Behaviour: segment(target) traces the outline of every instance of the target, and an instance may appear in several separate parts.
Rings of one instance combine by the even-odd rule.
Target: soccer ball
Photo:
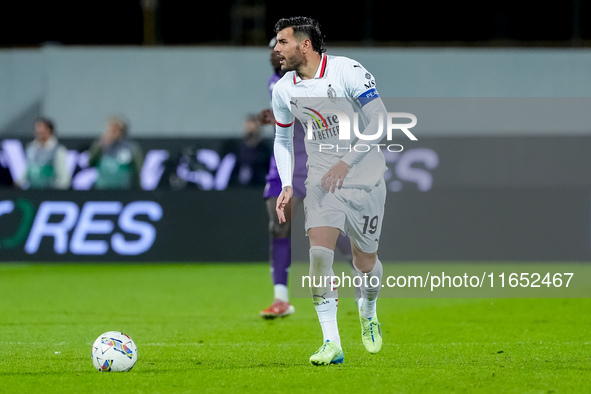
[[[104,333],[97,338],[92,346],[91,355],[94,366],[99,372],[123,372],[131,370],[136,363],[138,354],[137,347],[132,339],[127,335],[121,332],[115,331],[110,331]]]

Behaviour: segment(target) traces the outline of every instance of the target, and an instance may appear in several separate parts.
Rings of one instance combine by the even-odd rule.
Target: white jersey
[[[307,187],[320,184],[322,178],[330,168],[342,159],[349,164],[343,157],[349,152],[354,144],[353,138],[347,140],[340,138],[339,119],[332,110],[337,109],[347,115],[352,127],[355,116],[359,117],[358,131],[363,132],[367,122],[362,111],[363,106],[379,96],[375,86],[375,79],[364,67],[354,60],[344,57],[323,55],[314,79],[302,80],[295,71],[287,72],[274,86],[272,99],[273,111],[278,127],[278,134],[282,128],[291,127],[296,117],[302,124],[306,132],[305,144],[308,157],[307,165],[308,169]],[[352,166],[343,183],[343,187],[372,189],[381,181],[386,168],[383,153],[378,149],[372,148],[360,161]],[[291,179],[291,174],[280,174],[282,179]],[[355,135],[350,126],[351,138]],[[284,162],[292,158],[282,158]]]

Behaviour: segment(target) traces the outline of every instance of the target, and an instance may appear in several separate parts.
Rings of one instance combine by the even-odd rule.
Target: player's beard
[[[285,57],[285,62],[282,67],[282,71],[286,72],[291,71],[297,71],[301,65],[303,61],[303,55],[298,46],[296,53],[291,57]]]

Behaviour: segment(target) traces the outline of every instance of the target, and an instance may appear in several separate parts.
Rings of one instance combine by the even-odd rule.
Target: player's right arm
[[[278,171],[282,184],[282,191],[277,200],[276,210],[280,223],[286,222],[284,211],[285,207],[291,198],[292,194],[292,128],[294,121],[293,115],[291,113],[289,105],[289,98],[286,98],[280,87],[281,83],[277,83],[274,88],[272,97],[273,113],[275,117],[275,129],[274,152],[275,159]]]

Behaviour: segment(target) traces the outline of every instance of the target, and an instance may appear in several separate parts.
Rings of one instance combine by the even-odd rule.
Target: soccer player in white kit
[[[351,239],[354,265],[363,279],[359,309],[363,344],[370,353],[377,353],[382,347],[382,334],[376,312],[376,303],[381,285],[383,267],[377,256],[386,192],[383,176],[386,169],[384,157],[377,145],[361,144],[378,135],[387,113],[375,87],[375,79],[363,66],[348,57],[326,56],[322,33],[316,20],[305,17],[292,17],[279,20],[275,26],[277,43],[275,48],[285,75],[276,84],[273,91],[273,110],[276,122],[274,153],[282,184],[282,191],[277,201],[276,209],[280,222],[285,221],[284,209],[292,195],[292,126],[296,117],[307,129],[306,143],[308,175],[306,180],[305,225],[310,244],[310,277],[327,278],[333,276],[334,249],[339,233],[348,233]],[[311,285],[312,296],[323,334],[323,345],[309,358],[312,365],[326,365],[344,361],[337,321],[338,294],[331,282],[319,281]],[[352,121],[354,112],[359,116],[359,129],[364,138],[348,141],[339,138],[339,117],[326,113],[338,106]]]

